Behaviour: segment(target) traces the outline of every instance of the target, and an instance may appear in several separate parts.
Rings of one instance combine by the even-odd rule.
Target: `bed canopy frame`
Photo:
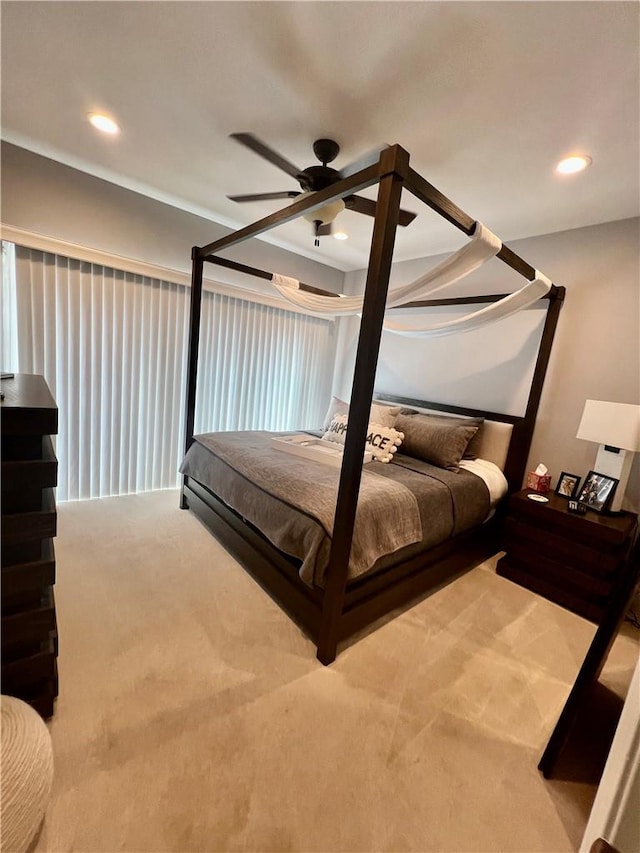
[[[397,144],[387,148],[352,175],[224,237],[192,251],[190,327],[187,375],[185,450],[194,442],[196,387],[204,263],[208,263],[271,281],[273,273],[220,257],[219,253],[336,200],[379,183],[350,404],[349,422],[338,489],[334,528],[324,589],[312,589],[299,579],[296,561],[279,551],[259,532],[218,499],[214,493],[188,476],[183,477],[180,506],[192,509],[234,553],[260,583],[317,643],[317,657],[325,666],[335,659],[338,643],[375,620],[490,556],[496,549],[495,522],[483,525],[481,530],[459,535],[426,553],[406,557],[373,574],[348,582],[347,575],[362,469],[362,463],[384,319],[402,188],[409,192],[470,237],[477,223],[409,166],[409,153]],[[547,310],[524,416],[518,416],[382,395],[382,399],[461,415],[479,416],[512,424],[513,430],[504,472],[512,492],[521,487],[559,313],[565,294],[565,288],[552,285],[545,297]],[[396,308],[422,308],[498,302],[507,293],[409,302]],[[496,257],[531,282],[537,271],[504,244]],[[300,282],[300,289],[326,296],[336,295]]]

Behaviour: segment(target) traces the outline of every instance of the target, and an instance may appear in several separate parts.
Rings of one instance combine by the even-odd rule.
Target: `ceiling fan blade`
[[[227,196],[227,198],[236,202],[247,202],[282,199],[292,199],[300,195],[300,192],[294,191],[284,191],[280,192],[241,195]]]
[[[244,145],[294,178],[300,174],[301,170],[274,151],[252,134],[248,133],[234,133],[229,136]]]
[[[400,209],[399,214],[399,225],[405,227],[407,226],[416,218],[417,214],[406,210]]]
[[[375,216],[376,212],[376,202],[361,196],[353,195],[344,199],[346,208],[365,215]],[[407,226],[415,219],[417,214],[407,211],[401,209],[399,213],[399,226]]]
[[[318,230],[318,236],[328,236],[332,234],[332,223],[326,223],[328,224],[321,225]]]

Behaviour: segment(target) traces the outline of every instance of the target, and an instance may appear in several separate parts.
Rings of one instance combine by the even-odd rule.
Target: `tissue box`
[[[550,474],[540,475],[530,471],[527,475],[526,488],[540,494],[544,494],[548,492],[550,488],[551,476]]]

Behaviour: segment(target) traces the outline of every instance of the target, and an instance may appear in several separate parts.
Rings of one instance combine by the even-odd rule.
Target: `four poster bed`
[[[182,466],[181,507],[193,510],[317,645],[317,657],[324,665],[334,661],[339,643],[384,615],[479,563],[497,551],[496,532],[501,491],[491,486],[503,471],[504,492],[520,490],[564,289],[552,283],[489,233],[490,252],[524,277],[528,283],[517,293],[414,301],[410,296],[434,292],[453,279],[446,263],[411,286],[388,291],[394,242],[403,187],[476,241],[483,253],[484,229],[409,167],[409,155],[399,146],[391,146],[356,173],[228,236],[192,251],[192,279],[186,411],[186,456]],[[204,262],[274,281],[283,296],[309,309],[362,314],[347,422],[329,418],[333,429],[345,432],[341,469],[311,460],[302,460],[274,448],[270,436],[263,433],[216,433],[194,437],[196,381]],[[383,326],[404,333],[402,325],[385,319],[385,309],[450,305],[486,305],[468,317],[432,326],[427,332],[436,335],[473,328],[487,315],[504,316],[539,299],[546,300],[547,309],[525,413],[520,416],[384,395],[384,401],[406,434],[406,446],[388,455],[389,465],[376,461],[363,466],[364,450],[376,444],[370,424],[378,353]],[[379,188],[364,299],[344,298],[220,256],[219,252],[339,198],[343,198],[377,183]],[[439,430],[441,421],[463,441],[452,460],[419,451],[423,419],[426,430]],[[468,443],[478,431],[477,464],[461,461]],[[460,258],[463,276],[483,262]]]

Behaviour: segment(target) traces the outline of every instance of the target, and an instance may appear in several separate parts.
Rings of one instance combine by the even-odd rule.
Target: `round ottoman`
[[[16,698],[2,695],[0,699],[1,707],[1,813],[0,848],[3,853],[22,853],[29,848],[42,822],[50,795],[53,775],[53,762],[51,738],[47,727],[37,712],[24,702]]]

